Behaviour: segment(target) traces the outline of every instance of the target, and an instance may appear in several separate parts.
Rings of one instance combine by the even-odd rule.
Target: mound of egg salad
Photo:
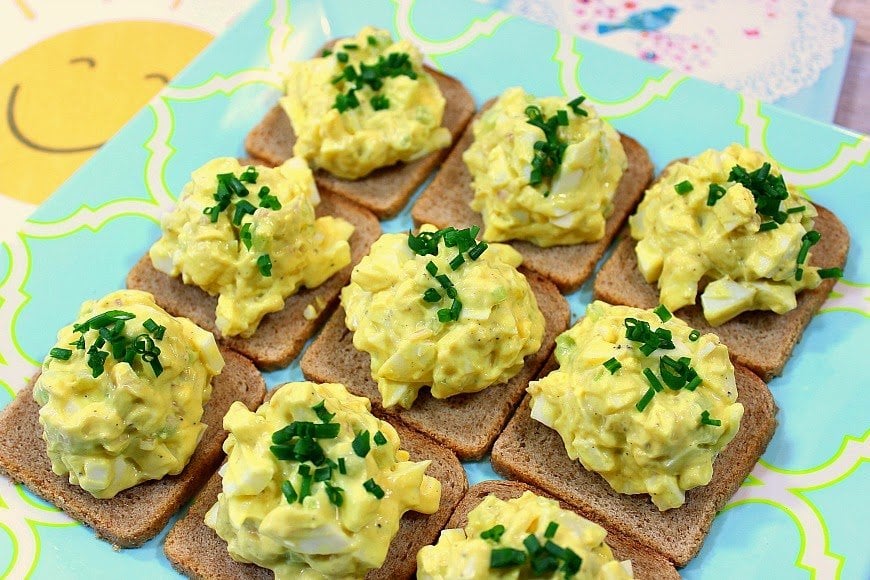
[[[564,578],[610,580],[633,578],[631,562],[615,560],[610,548],[605,542],[607,530],[573,512],[560,508],[558,502],[526,491],[520,497],[505,501],[493,495],[488,496],[468,514],[468,523],[464,529],[444,529],[435,546],[425,546],[418,554],[418,580],[478,580],[491,579],[542,578],[555,580]]]
[[[95,497],[104,499],[144,481],[180,473],[187,464],[207,426],[201,422],[203,406],[211,397],[211,379],[223,370],[224,362],[212,334],[198,327],[186,318],[174,318],[154,303],[152,295],[142,291],[122,290],[83,304],[76,322],[59,330],[56,345],[46,358],[32,394],[40,407],[39,418],[53,471],[59,475],[68,475],[70,483],[78,485]]]
[[[224,428],[230,433],[223,446],[228,458],[221,470],[224,485],[216,503],[207,513],[204,522],[226,541],[231,558],[274,570],[276,579],[303,578],[360,578],[383,563],[402,516],[408,509],[429,515],[437,511],[441,496],[441,482],[424,474],[431,461],[413,462],[400,446],[399,436],[391,425],[372,416],[368,399],[349,394],[343,385],[304,382],[283,384],[255,413],[248,410],[240,401],[233,404],[224,419]]]
[[[537,98],[524,92],[521,88],[510,88],[473,124],[474,142],[462,155],[471,175],[474,197],[470,207],[481,213],[485,225],[483,238],[488,241],[525,240],[542,247],[595,241],[603,238],[606,218],[613,212],[612,199],[628,163],[618,133],[588,105],[580,106],[582,97],[571,101],[559,97]]]
[[[354,37],[341,40],[321,57],[291,64],[285,83],[285,95],[279,102],[290,119],[296,136],[294,155],[304,159],[313,166],[345,179],[358,179],[381,167],[416,160],[451,143],[451,133],[441,125],[446,103],[435,80],[423,69],[420,51],[405,39],[394,43],[388,31],[365,27]]]
[[[734,370],[725,347],[714,334],[701,335],[661,306],[653,311],[595,302],[589,305],[583,320],[557,338],[556,357],[561,367],[540,380],[529,383],[532,417],[560,433],[569,456],[589,470],[599,473],[615,491],[628,494],[648,493],[661,512],[684,504],[686,491],[710,482],[716,454],[732,440],[739,428],[744,408],[737,400]]]
[[[769,310],[781,314],[796,308],[796,292],[817,287],[821,276],[837,275],[834,269],[821,270],[809,265],[809,250],[821,237],[812,227],[817,213],[813,205],[785,183],[777,164],[760,153],[734,143],[722,151],[707,150],[691,160],[672,164],[647,191],[635,214],[629,220],[632,237],[637,240],[636,251],[639,269],[649,283],[658,282],[661,303],[672,311],[695,303],[699,281],[710,280],[700,297],[704,314],[710,325],[717,326],[748,310]]]
[[[347,327],[354,332],[353,346],[370,354],[372,377],[377,382],[385,407],[400,405],[409,409],[422,386],[430,386],[433,398],[444,398],[462,393],[471,393],[508,380],[521,370],[524,356],[537,352],[542,342],[544,320],[527,279],[517,269],[522,260],[521,254],[509,246],[476,241],[478,228],[437,230],[425,224],[418,236],[407,234],[384,234],[372,245],[370,253],[353,269],[350,284],[341,291]]]
[[[216,158],[195,171],[175,209],[162,218],[163,236],[150,248],[150,258],[155,268],[171,276],[181,276],[184,283],[196,285],[211,295],[219,295],[216,310],[216,326],[224,336],[252,336],[265,314],[283,309],[285,299],[297,292],[301,286],[314,288],[351,262],[349,240],[355,228],[347,222],[330,216],[315,218],[314,208],[321,201],[311,172],[303,160],[292,158],[277,168],[241,166],[235,158]]]

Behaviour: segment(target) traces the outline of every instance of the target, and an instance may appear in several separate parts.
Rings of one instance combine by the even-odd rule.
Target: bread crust
[[[287,298],[283,310],[265,315],[253,336],[247,338],[222,336],[215,323],[215,311],[217,300],[196,286],[184,284],[179,277],[172,277],[154,268],[147,253],[134,267],[127,277],[127,288],[149,291],[160,306],[173,315],[187,317],[203,328],[212,332],[220,342],[247,356],[261,369],[273,370],[285,367],[299,354],[307,339],[312,336],[336,306],[341,289],[349,280],[352,267],[368,253],[371,245],[381,234],[380,224],[370,212],[342,198],[328,194],[323,196],[315,211],[318,217],[329,215],[347,220],[356,228],[349,241],[351,248],[351,263],[314,289],[302,288],[298,293]],[[309,320],[302,315],[308,305],[315,305],[316,315]],[[318,300],[325,306],[316,308]]]
[[[703,333],[711,332],[719,336],[722,342],[727,345],[734,361],[751,369],[767,382],[780,374],[806,327],[827,298],[835,283],[835,279],[825,279],[817,289],[801,291],[797,296],[797,307],[782,315],[767,311],[753,311],[745,312],[717,327],[711,326],[704,317],[699,303],[679,309],[675,314],[691,326]],[[652,309],[659,304],[658,286],[646,282],[638,267],[634,241],[625,228],[615,249],[596,276],[593,287],[595,298],[609,303]],[[810,264],[822,267],[845,266],[850,240],[846,227],[836,216],[824,207],[816,205],[818,212],[814,228],[822,234],[819,243],[813,247]]]
[[[438,511],[430,515],[408,512],[403,516],[398,533],[392,542],[384,564],[381,568],[369,572],[365,577],[370,580],[413,577],[416,571],[416,554],[423,546],[434,542],[468,487],[463,467],[451,452],[411,430],[396,425],[402,443],[401,448],[407,450],[414,461],[433,460],[426,472],[442,483],[442,496]],[[203,520],[205,514],[215,502],[221,489],[221,478],[216,473],[195,500],[189,511],[169,532],[164,545],[164,552],[175,569],[191,578],[212,580],[259,579],[267,580],[274,577],[271,571],[252,564],[244,564],[234,561],[228,554],[226,544]]]
[[[772,437],[776,426],[776,406],[767,385],[751,371],[735,364],[738,399],[744,406],[744,414],[738,432],[726,448],[720,452],[714,462],[712,480],[708,485],[687,491],[685,505],[661,513],[646,494],[630,495],[617,493],[599,474],[586,470],[578,461],[570,460],[559,433],[530,417],[530,396],[526,398],[492,449],[492,466],[501,475],[533,485],[576,507],[581,514],[656,551],[678,566],[684,566],[700,549],[714,517],[737,490],[755,465]],[[542,372],[542,376],[558,367],[552,358]]]
[[[602,256],[640,200],[653,175],[653,166],[647,150],[631,137],[621,134],[620,138],[628,160],[628,167],[622,178],[614,195],[614,211],[606,221],[604,238],[596,242],[543,248],[526,241],[517,240],[506,242],[522,253],[524,267],[550,278],[564,294],[577,289],[593,272],[595,265]],[[431,184],[423,192],[412,208],[411,213],[416,226],[429,223],[441,228],[456,224],[483,226],[482,216],[468,206],[474,197],[471,175],[461,156],[474,142],[473,123],[469,123],[461,139],[453,149]],[[491,99],[481,110],[476,119],[495,101]]]
[[[67,477],[54,474],[46,451],[46,444],[42,437],[43,430],[38,421],[39,406],[33,398],[34,378],[0,414],[0,473],[27,486],[31,491],[60,508],[73,518],[91,527],[97,536],[119,547],[137,547],[156,535],[168,521],[202,486],[217,468],[223,458],[222,443],[226,436],[222,426],[223,417],[233,402],[240,399],[249,409],[255,409],[261,404],[266,392],[262,376],[247,358],[229,349],[220,348],[226,364],[222,373],[213,379],[211,400],[204,406],[202,422],[209,425],[188,464],[180,474],[142,483],[121,492],[111,499],[97,499],[78,486],[69,483]]]
[[[555,286],[542,276],[520,269],[528,278],[545,321],[545,331],[540,350],[536,354],[526,357],[524,369],[505,384],[489,387],[477,393],[457,395],[446,399],[434,399],[426,388],[421,390],[417,400],[409,410],[396,406],[386,410],[381,404],[382,398],[371,375],[369,354],[357,350],[353,344],[353,333],[346,328],[344,308],[339,307],[318,337],[302,356],[301,367],[306,379],[318,382],[338,382],[344,384],[351,393],[371,399],[374,414],[392,421],[398,421],[425,434],[454,451],[461,460],[479,459],[488,451],[522,397],[527,385],[547,359],[554,346],[555,337],[567,328],[569,317],[568,305]]]
[[[617,561],[631,560],[635,579],[640,580],[659,580],[676,579],[680,577],[673,564],[660,554],[625,535],[608,529],[606,542],[611,548]],[[502,480],[491,480],[479,483],[471,487],[459,503],[445,528],[462,528],[467,525],[468,513],[488,496],[493,495],[503,500],[516,499],[525,492],[530,491],[545,498],[554,499],[551,495],[539,489],[521,482]],[[563,501],[559,501],[561,508],[583,515],[577,509]],[[595,522],[606,528],[601,522]]]
[[[359,180],[347,180],[336,177],[321,168],[314,171],[315,180],[321,192],[330,192],[344,197],[368,209],[381,219],[393,216],[402,209],[418,187],[449,153],[451,145],[409,163],[402,163],[378,169]],[[279,165],[292,156],[296,137],[289,118],[279,104],[275,105],[245,138],[245,147],[248,154],[258,159],[259,163],[272,166]],[[475,111],[474,99],[460,81],[426,66],[426,72],[433,77],[445,98],[446,103],[442,125],[451,132],[451,143],[456,143]]]

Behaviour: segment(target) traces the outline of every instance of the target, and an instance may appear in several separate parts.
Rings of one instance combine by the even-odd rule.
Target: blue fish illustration
[[[597,27],[598,33],[601,35],[623,29],[631,29],[641,31],[649,31],[658,30],[668,25],[679,11],[679,9],[670,5],[666,5],[659,8],[635,12],[622,22],[618,23],[599,23]]]

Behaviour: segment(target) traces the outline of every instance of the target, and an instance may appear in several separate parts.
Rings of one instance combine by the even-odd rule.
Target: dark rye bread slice
[[[449,450],[408,429],[396,425],[402,443],[401,448],[407,450],[414,461],[431,459],[432,463],[425,472],[442,483],[442,496],[439,511],[430,515],[407,511],[401,520],[399,531],[391,543],[384,566],[365,575],[369,579],[412,578],[416,570],[416,553],[423,546],[434,542],[468,487],[466,476],[461,464]],[[221,487],[221,478],[216,473],[194,502],[186,516],[177,522],[166,538],[164,550],[172,565],[180,572],[192,578],[220,580],[249,579],[272,579],[274,574],[270,571],[255,565],[236,562],[229,556],[226,543],[203,522],[205,514],[217,500]]]
[[[631,559],[634,577],[639,580],[655,580],[676,579],[680,577],[672,563],[653,550],[618,532],[608,530],[606,542],[611,548],[616,559],[622,561]],[[541,490],[520,482],[512,481],[491,480],[479,483],[471,487],[457,506],[446,528],[462,528],[467,525],[468,513],[472,510],[488,496],[493,495],[503,500],[518,499],[525,491],[530,491],[540,496],[554,499],[550,495]],[[579,513],[577,509],[560,500],[560,507]]]
[[[553,284],[541,276],[521,269],[528,279],[545,320],[545,330],[541,348],[537,353],[526,357],[524,368],[508,382],[490,387],[476,393],[458,395],[444,399],[434,399],[427,388],[421,390],[417,399],[410,409],[396,407],[384,409],[381,396],[371,375],[369,354],[356,349],[353,344],[353,333],[346,328],[344,308],[338,308],[320,334],[303,355],[301,367],[307,379],[319,382],[336,382],[344,384],[351,393],[371,399],[374,414],[392,421],[397,420],[419,431],[451,449],[463,460],[480,459],[490,448],[520,400],[529,381],[534,378],[554,347],[555,337],[567,328],[570,314],[567,303]]]
[[[76,485],[70,484],[67,477],[53,474],[46,450],[42,427],[38,421],[39,406],[33,399],[33,380],[0,414],[0,473],[25,485],[36,494],[60,508],[73,518],[91,527],[98,536],[118,547],[136,547],[155,536],[167,522],[204,484],[217,468],[223,458],[222,443],[226,435],[222,427],[223,418],[232,403],[238,400],[251,409],[257,409],[266,394],[263,378],[251,362],[238,353],[222,347],[221,351],[226,364],[221,374],[214,378],[212,396],[205,406],[202,421],[208,425],[198,446],[186,467],[180,474],[142,483],[119,493],[111,499],[97,499]]]
[[[797,308],[781,315],[768,311],[754,311],[746,312],[719,326],[713,328],[704,317],[699,303],[679,309],[675,314],[691,326],[704,333],[714,332],[728,348],[732,359],[756,372],[763,380],[768,381],[781,373],[794,347],[812,318],[824,302],[835,284],[835,279],[826,279],[815,289],[802,291],[797,295]],[[634,241],[626,230],[612,255],[599,271],[594,283],[594,296],[609,303],[645,308],[652,308],[659,304],[659,292],[656,284],[647,283],[637,266]],[[822,234],[819,243],[812,248],[811,264],[822,267],[844,266],[849,246],[849,234],[840,220],[826,208],[816,205],[818,212],[814,228]]]
[[[379,169],[358,180],[347,180],[336,177],[321,169],[315,170],[315,179],[319,189],[341,195],[369,209],[380,218],[390,217],[402,209],[416,189],[441,162],[450,150],[449,146],[409,163],[402,163]],[[259,124],[253,128],[246,138],[245,146],[247,153],[268,165],[278,165],[292,156],[296,137],[289,118],[279,104],[270,110]],[[426,71],[435,79],[446,101],[442,125],[450,131],[453,144],[459,138],[475,111],[475,104],[472,96],[459,80],[426,67]]]
[[[645,148],[632,138],[621,134],[621,141],[628,159],[628,166],[613,197],[614,211],[606,222],[604,238],[596,242],[543,248],[526,241],[516,240],[507,242],[522,254],[524,266],[549,278],[565,293],[575,290],[590,276],[596,264],[617,234],[630,213],[636,206],[653,175],[653,165]],[[471,122],[461,139],[442,166],[432,183],[426,188],[412,208],[412,216],[416,225],[429,223],[441,228],[456,224],[475,225],[483,227],[482,217],[469,206],[474,196],[471,175],[461,156],[475,140]],[[482,111],[490,105],[491,100]]]
[[[559,433],[530,417],[530,397],[527,396],[494,446],[492,453],[492,465],[497,472],[508,478],[520,480],[540,488],[578,508],[581,514],[660,553],[678,566],[684,566],[700,549],[714,517],[738,489],[763,453],[775,430],[777,408],[767,385],[748,369],[735,364],[738,401],[744,405],[744,415],[737,435],[715,459],[712,479],[709,485],[686,491],[686,504],[661,513],[646,494],[631,495],[616,493],[601,476],[584,468],[579,462],[569,458]],[[552,358],[542,374],[557,367]]]
[[[342,218],[354,225],[355,230],[349,241],[351,248],[351,263],[328,279],[324,284],[313,289],[301,288],[298,293],[287,298],[283,310],[265,315],[254,335],[248,338],[222,336],[215,325],[215,312],[217,297],[210,296],[198,287],[184,284],[179,277],[171,277],[155,269],[147,254],[134,266],[127,278],[127,288],[150,291],[158,304],[173,315],[188,317],[201,327],[214,333],[219,341],[249,357],[260,369],[271,370],[285,367],[297,356],[304,344],[323,322],[337,303],[341,288],[348,282],[353,265],[368,253],[371,245],[381,234],[380,224],[370,212],[337,196],[323,195],[315,214],[320,217],[329,215]],[[303,314],[309,304],[315,305],[316,317],[307,320]],[[323,304],[322,308],[317,307],[317,300]]]

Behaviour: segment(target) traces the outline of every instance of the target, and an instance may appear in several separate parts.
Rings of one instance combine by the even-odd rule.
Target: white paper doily
[[[793,94],[815,82],[823,69],[832,63],[834,53],[844,42],[843,25],[831,15],[832,0],[510,0],[506,2],[488,2],[506,10],[587,38],[621,51],[727,87],[768,102]]]

